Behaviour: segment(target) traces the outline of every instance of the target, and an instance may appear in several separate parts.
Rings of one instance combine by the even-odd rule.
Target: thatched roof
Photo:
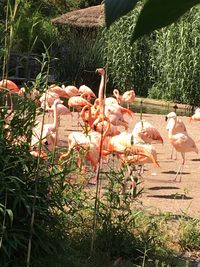
[[[98,6],[94,6],[69,12],[62,15],[61,16],[54,19],[52,19],[52,22],[56,24],[60,24],[67,25],[80,28],[98,28],[104,25],[104,5],[96,5]]]

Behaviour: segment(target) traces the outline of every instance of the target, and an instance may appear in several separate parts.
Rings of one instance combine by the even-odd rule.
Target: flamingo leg
[[[172,146],[171,154],[170,158],[173,159],[174,153],[174,147]],[[175,155],[174,159],[177,160],[177,151],[175,151]]]
[[[179,176],[179,182],[181,182],[182,175],[183,169],[185,162],[185,153],[181,153],[182,158],[182,162],[179,168],[178,169],[178,170],[175,176],[174,180],[175,182],[178,176]]]

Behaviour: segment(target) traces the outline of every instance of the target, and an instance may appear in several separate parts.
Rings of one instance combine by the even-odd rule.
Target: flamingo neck
[[[54,119],[52,126],[52,131],[55,131],[57,129],[58,125],[58,120],[59,122],[58,117],[57,104],[55,104],[53,108],[53,110],[54,114],[53,112],[54,116],[53,115]]]
[[[100,108],[101,106],[103,109],[104,103],[104,93],[105,79],[105,73],[101,74],[101,79],[99,87],[99,92],[98,94]]]
[[[175,128],[177,120],[177,118],[173,118],[172,120],[171,118],[171,127],[169,129],[169,133],[168,131],[169,138],[172,138],[175,133]]]

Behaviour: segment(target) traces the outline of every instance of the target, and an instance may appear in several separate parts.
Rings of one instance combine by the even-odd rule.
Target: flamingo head
[[[104,75],[105,73],[105,69],[103,68],[97,68],[96,71],[98,73],[101,75]]]

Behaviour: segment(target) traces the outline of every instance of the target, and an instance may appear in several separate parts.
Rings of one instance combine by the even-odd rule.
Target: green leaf
[[[122,16],[125,15],[133,9],[138,1],[139,0],[105,0],[105,22],[107,27],[108,27],[114,22]]]
[[[199,4],[200,0],[148,0],[141,11],[132,36],[132,42],[133,42],[140,37],[153,31],[153,30],[161,28],[170,24],[173,22],[175,22],[178,18],[195,5]]]
[[[6,209],[6,211],[10,219],[12,225],[13,219],[13,213],[11,209]]]

